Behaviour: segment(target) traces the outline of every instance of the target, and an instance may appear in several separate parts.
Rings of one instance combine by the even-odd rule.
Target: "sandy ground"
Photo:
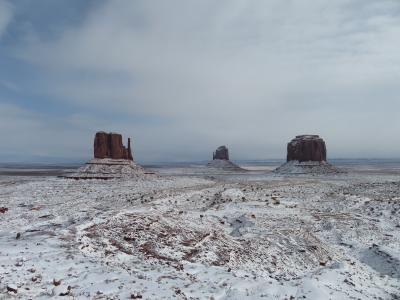
[[[254,167],[251,172],[237,174],[226,172],[206,174],[198,169],[162,169],[161,175],[144,179],[94,180],[75,180],[46,176],[0,176],[0,206],[9,209],[0,215],[0,299],[400,299],[400,172],[351,172],[344,174],[325,176],[296,176],[282,177]]]

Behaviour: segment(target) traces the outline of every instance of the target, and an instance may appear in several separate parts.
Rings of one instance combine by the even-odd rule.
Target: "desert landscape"
[[[0,289],[3,298],[28,299],[49,299],[53,297],[103,299],[398,299],[400,292],[400,164],[393,164],[391,169],[358,164],[341,167],[339,172],[315,173],[308,171],[302,174],[283,174],[261,165],[244,166],[238,169],[215,167],[221,164],[139,167],[132,161],[132,174],[128,174],[125,169],[108,163],[113,158],[106,159],[110,174],[119,173],[124,175],[99,179],[99,172],[104,172],[104,165],[93,167],[93,162],[77,170],[64,170],[64,176],[29,176],[29,172],[22,176],[2,175],[0,183],[0,226],[0,265],[3,271],[0,275]],[[77,179],[77,174],[85,174],[85,179]]]
[[[400,42],[400,0],[329,0],[309,1],[279,0],[257,1],[231,0],[0,0],[0,300],[100,299],[107,300],[141,299],[150,300],[400,300]]]

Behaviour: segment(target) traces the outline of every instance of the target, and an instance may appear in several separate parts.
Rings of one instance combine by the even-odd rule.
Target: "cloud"
[[[7,1],[3,0],[0,0],[0,39],[5,32],[7,28],[13,17],[13,8],[11,4]]]
[[[149,1],[106,1],[91,9],[82,23],[69,25],[57,37],[33,39],[15,51],[25,62],[43,70],[41,79],[36,79],[36,90],[60,105],[67,103],[91,115],[95,120],[102,119],[95,112],[114,114],[115,118],[102,123],[106,127],[127,131],[139,141],[138,152],[145,159],[201,159],[220,144],[228,144],[236,158],[261,158],[284,157],[285,143],[298,133],[320,133],[327,141],[334,156],[397,155],[400,143],[392,140],[400,126],[396,115],[400,108],[398,80],[400,59],[400,42],[396,37],[400,35],[400,3],[389,0],[378,1],[364,0],[315,1],[311,4],[293,0],[255,1],[232,0],[212,1]],[[152,120],[162,120],[161,125],[150,122],[134,122],[137,117]],[[123,122],[118,119],[119,115],[125,116]],[[381,143],[371,142],[371,138]]]
[[[90,157],[90,146],[86,142],[90,133],[80,126],[78,127],[68,118],[50,118],[44,115],[30,111],[17,105],[0,101],[0,134],[3,138],[1,150],[1,155],[12,160],[19,160],[28,161],[32,158],[59,158],[80,159],[84,157]]]

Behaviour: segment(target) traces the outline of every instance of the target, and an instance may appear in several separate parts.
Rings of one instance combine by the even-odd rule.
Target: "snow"
[[[276,169],[275,172],[279,174],[331,174],[340,173],[341,171],[330,164],[324,161],[319,162],[313,161],[302,162],[296,161],[288,161]]]
[[[218,159],[214,159],[207,164],[208,167],[222,170],[231,171],[245,171],[244,169],[240,168],[240,167],[229,160]]]
[[[149,177],[149,175],[152,175],[151,172],[145,170],[144,168],[132,161],[123,159],[110,159],[107,158],[103,159],[93,159],[88,162],[83,166],[79,168],[77,172],[70,174],[66,176],[67,178],[78,179],[101,179],[124,178],[136,178],[140,177],[142,178]]]
[[[145,299],[304,299],[395,299],[400,293],[400,174],[339,173],[334,175],[306,176],[281,176],[266,171],[227,174],[211,177],[205,174],[194,176],[196,171],[181,168],[181,173],[173,176],[155,175],[117,178],[106,180],[79,180],[51,177],[28,177],[8,176],[0,177],[0,207],[7,207],[8,211],[0,214],[0,298],[25,299],[127,299],[140,296]],[[17,294],[6,288],[16,288]]]

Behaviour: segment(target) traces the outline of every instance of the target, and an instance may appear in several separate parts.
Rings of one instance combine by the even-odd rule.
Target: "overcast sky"
[[[287,141],[297,134],[320,134],[327,142],[328,158],[400,157],[400,1],[396,0],[277,0],[259,1],[237,0],[135,0],[96,1],[66,0],[0,0],[0,161],[35,159],[61,159],[84,160],[92,156],[93,137],[97,130],[114,131],[133,138],[134,155],[139,162],[208,160],[217,146],[228,145],[232,159],[254,159],[285,158]]]

